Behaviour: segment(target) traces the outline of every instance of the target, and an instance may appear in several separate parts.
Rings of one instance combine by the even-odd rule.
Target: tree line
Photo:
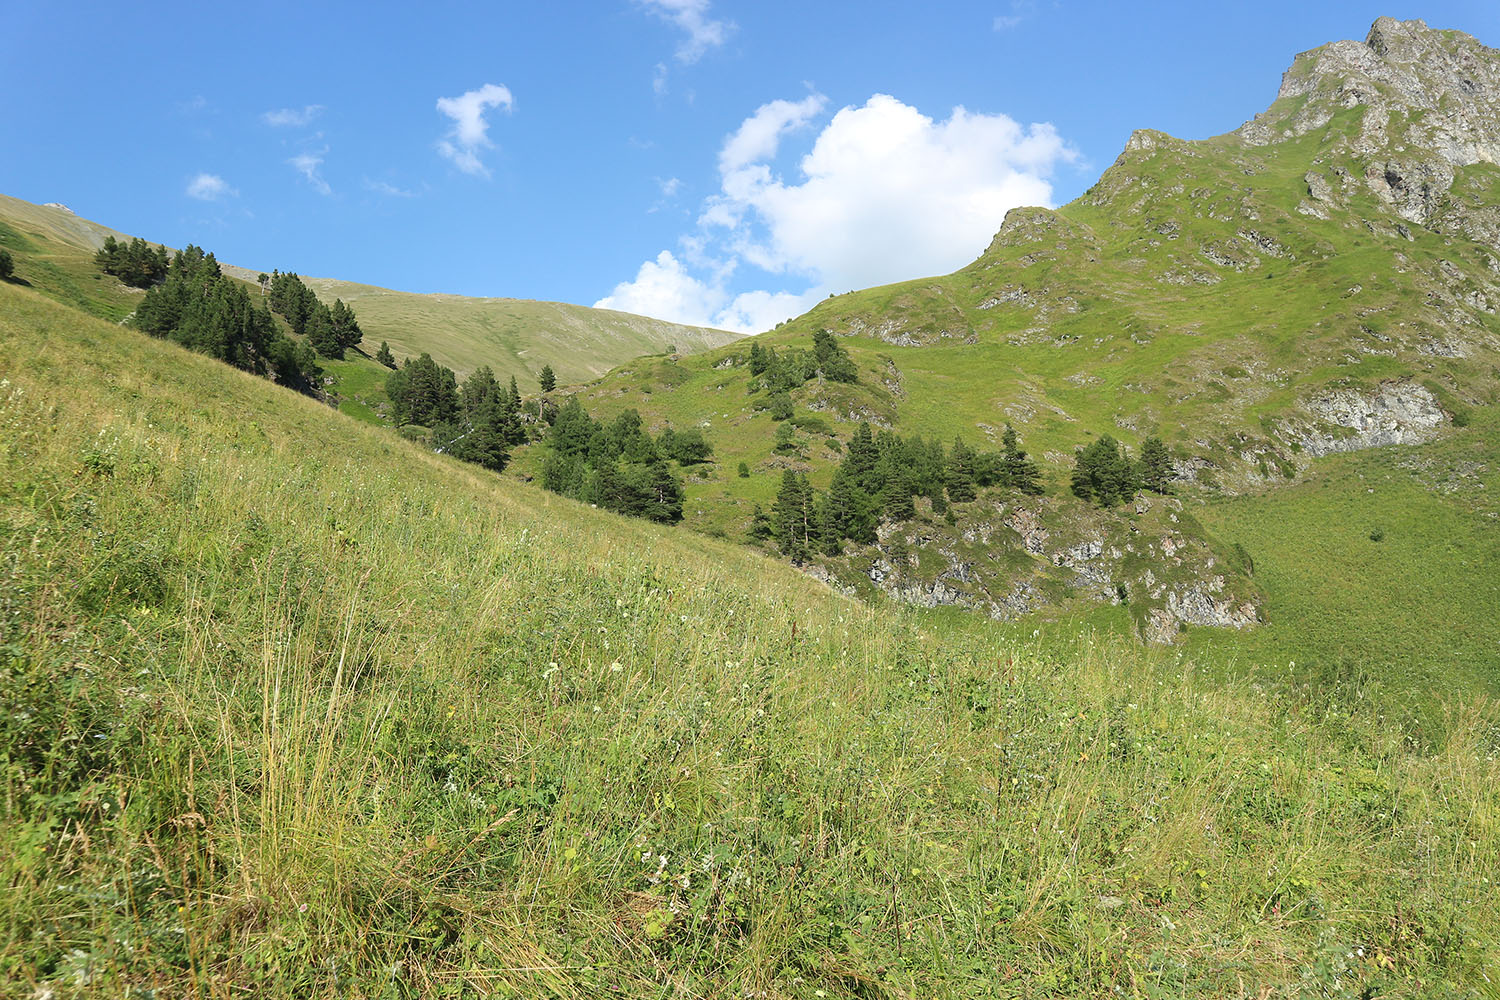
[[[1003,488],[1034,496],[1043,492],[1039,469],[1021,447],[1017,433],[1007,424],[999,452],[975,450],[958,437],[946,451],[940,440],[906,439],[886,430],[874,435],[868,422],[861,424],[849,442],[827,492],[813,491],[805,475],[787,469],[770,516],[757,508],[751,534],[776,539],[782,553],[801,563],[811,554],[838,555],[845,540],[865,545],[876,540],[876,528],[881,521],[900,522],[916,517],[915,497],[927,497],[935,513],[947,513],[949,504],[973,502],[981,488]]]
[[[663,523],[675,523],[683,518],[683,481],[669,462],[681,467],[704,462],[712,455],[712,448],[697,428],[680,431],[668,428],[654,439],[644,427],[640,413],[630,408],[606,424],[591,417],[576,396],[550,415],[552,424],[546,438],[547,453],[540,478],[545,489],[620,513]]]
[[[119,242],[112,235],[106,237],[102,246],[95,254],[94,262],[103,272],[119,278],[126,285],[137,288],[146,289],[166,279],[169,269],[168,249],[160,245],[153,248],[140,237],[132,238],[128,244]]]
[[[224,275],[213,254],[191,245],[173,255],[162,282],[148,289],[133,318],[134,326],[150,335],[172,341],[258,375],[271,374],[279,384],[308,390],[320,372],[313,350],[304,342],[294,342],[280,331],[268,310],[253,303],[243,284]]]
[[[347,349],[354,347],[362,341],[362,333],[353,310],[337,298],[332,308],[319,300],[314,292],[293,272],[283,273],[276,271],[270,276],[261,275],[262,286],[269,284],[269,299],[271,308],[284,317],[295,333],[306,336],[308,342],[321,357],[342,360]]]

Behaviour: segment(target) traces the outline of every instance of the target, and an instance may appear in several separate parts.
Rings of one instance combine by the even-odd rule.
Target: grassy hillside
[[[794,571],[734,546],[589,510],[424,451],[245,374],[65,308],[25,288],[0,285],[0,702],[0,763],[0,993],[22,996],[632,996],[897,997],[1478,995],[1500,971],[1500,715],[1484,698],[1455,699],[1443,740],[1419,753],[1396,728],[1309,711],[1306,700],[1199,670],[1191,657],[1075,634],[1014,643],[976,619],[938,620],[842,600]]]
[[[716,465],[688,483],[687,522],[705,533],[744,540],[756,505],[769,510],[786,470],[805,471],[815,488],[826,489],[857,423],[994,449],[1007,422],[1041,463],[1051,497],[1037,502],[997,493],[964,510],[952,526],[922,512],[889,539],[813,567],[862,592],[887,563],[898,563],[918,601],[942,586],[997,612],[1042,603],[1050,616],[1080,614],[1076,599],[1129,600],[1131,629],[1160,607],[1160,580],[1180,568],[1159,543],[1171,531],[1200,543],[1199,579],[1222,573],[1238,599],[1252,593],[1264,625],[1227,635],[1186,632],[1190,645],[1219,663],[1379,698],[1382,711],[1440,727],[1441,711],[1411,691],[1500,693],[1500,603],[1488,581],[1500,574],[1492,489],[1500,382],[1500,228],[1491,217],[1500,174],[1492,156],[1454,167],[1437,137],[1500,116],[1500,92],[1487,85],[1460,100],[1441,67],[1484,64],[1495,70],[1494,53],[1466,36],[1403,25],[1398,33],[1421,53],[1389,57],[1406,90],[1375,80],[1348,81],[1335,55],[1365,48],[1352,42],[1300,56],[1286,95],[1244,130],[1197,143],[1143,130],[1090,190],[1060,210],[1016,209],[977,261],[956,273],[837,295],[758,340],[764,347],[808,349],[817,330],[833,331],[860,369],[855,387],[815,379],[792,392],[794,438],[778,449],[777,426],[737,344],[685,359],[640,358],[582,391],[589,408],[604,417],[635,407],[651,428],[701,426],[714,445]],[[1108,432],[1134,450],[1155,434],[1173,449],[1181,510],[1100,514],[1066,496],[1074,450]],[[1103,586],[1073,586],[1065,547],[1090,538],[1122,556],[1096,563]],[[1052,536],[1049,550],[1026,549],[1014,526],[1018,514],[1031,518]],[[1253,581],[1234,579],[1243,566],[1235,542],[1255,560]],[[1314,456],[1359,445],[1384,445],[1378,453]],[[1420,421],[1400,412],[1396,397],[1420,400]],[[1149,578],[1137,557],[1154,545]],[[1325,81],[1307,93],[1295,92],[1305,78]]]
[[[674,352],[690,354],[740,339],[728,331],[686,326],[629,314],[561,303],[501,298],[477,298],[442,294],[418,295],[344,281],[313,278],[306,281],[325,302],[340,297],[356,309],[371,351],[384,339],[399,359],[426,352],[461,375],[488,363],[502,380],[514,375],[524,391],[534,391],[541,366],[550,363],[564,385],[592,380],[620,364],[643,355]]]
[[[550,364],[564,385],[596,378],[621,363],[645,354],[691,353],[740,339],[727,331],[685,326],[640,316],[561,303],[448,295],[420,295],[330,279],[307,279],[325,303],[341,297],[356,308],[365,335],[365,351],[372,356],[381,341],[388,341],[398,360],[425,352],[462,375],[487,363],[503,381],[514,375],[526,391],[534,390],[541,366]],[[142,294],[97,271],[92,256],[107,236],[128,237],[59,208],[0,195],[0,245],[17,259],[17,276],[43,293],[98,316],[118,320],[129,314]],[[333,363],[326,367],[336,380],[331,388],[349,404],[345,411],[369,418],[384,401],[377,365]],[[259,272],[225,264],[225,272],[253,285]]]

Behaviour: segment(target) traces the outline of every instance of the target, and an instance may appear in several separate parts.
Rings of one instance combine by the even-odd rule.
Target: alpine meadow
[[[787,276],[774,224],[760,242],[733,227],[735,265],[704,236],[752,217],[733,182],[707,197],[699,229],[595,304],[425,292],[298,273],[318,258],[289,235],[272,259],[231,262],[241,232],[292,226],[260,179],[193,176],[181,215],[137,236],[14,196],[0,205],[0,997],[575,998],[1500,998],[1500,52],[1465,32],[1381,16],[1360,41],[1336,41],[1294,56],[1272,104],[1229,133],[1193,141],[1142,128],[1076,198],[1054,208],[1012,201],[956,271],[863,288],[732,301],[798,307],[760,330],[723,303],[746,260]],[[609,25],[657,24],[682,36],[647,81],[654,106],[693,107],[703,66],[755,41],[755,10],[704,0],[637,0]],[[436,104],[449,129],[423,152],[461,182],[510,190],[524,155],[524,100],[490,84]],[[313,104],[260,114],[261,130],[308,129],[276,149],[309,205],[355,198],[332,171],[347,124]],[[438,258],[459,248],[397,232],[398,207],[430,197],[439,180],[397,186],[370,174],[365,211],[393,256]],[[725,178],[822,112],[811,97],[765,105],[718,153]],[[680,215],[681,179],[652,175],[649,216]],[[997,37],[1046,14],[1018,2],[985,15]],[[721,306],[636,315],[672,287]],[[200,101],[172,112],[208,136],[231,127]],[[801,165],[811,191],[845,107]],[[316,238],[349,248],[376,238],[329,224]],[[788,202],[795,190],[761,164],[755,182]],[[587,242],[627,237],[602,222]],[[626,148],[655,156],[644,130]]]

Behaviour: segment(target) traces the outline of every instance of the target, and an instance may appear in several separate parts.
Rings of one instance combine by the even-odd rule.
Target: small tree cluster
[[[386,377],[385,389],[392,406],[392,418],[395,425],[417,424],[430,428],[442,423],[451,423],[457,420],[460,411],[457,379],[453,370],[438,364],[425,352],[415,360],[408,358],[403,366]]]
[[[672,524],[682,519],[683,483],[668,462],[703,461],[712,451],[699,431],[674,432],[669,428],[656,440],[645,430],[639,413],[631,408],[607,424],[594,420],[575,396],[557,411],[546,440],[548,452],[542,468],[542,485],[548,490],[624,514]]]
[[[1108,434],[1075,452],[1075,466],[1070,479],[1071,491],[1080,498],[1094,501],[1105,507],[1114,506],[1130,500],[1142,489],[1163,494],[1170,492],[1172,466],[1166,446],[1156,437],[1149,438],[1143,443],[1140,460],[1132,460],[1127,449]]]
[[[858,382],[857,369],[847,352],[830,331],[821,330],[814,334],[813,351],[792,349],[778,354],[775,348],[762,348],[757,342],[751,345],[748,364],[752,377],[751,392],[766,388],[773,398],[816,378],[845,383]]]
[[[153,249],[145,240],[136,237],[127,244],[120,243],[112,236],[107,236],[102,246],[95,254],[94,263],[104,272],[119,278],[127,286],[146,289],[166,279],[170,267],[166,247],[159,245]]]
[[[496,471],[502,470],[508,462],[510,448],[526,441],[526,435],[519,416],[521,400],[513,377],[508,387],[501,387],[489,366],[482,366],[467,378],[458,394],[456,419],[438,421],[432,428],[431,439],[435,449]]]
[[[324,358],[342,359],[346,350],[362,342],[362,333],[353,310],[337,298],[332,308],[320,301],[312,290],[294,272],[282,273],[278,271],[271,275],[269,298],[272,309],[284,317],[295,333],[306,336],[309,344]]]
[[[135,313],[134,325],[150,335],[170,340],[256,374],[271,374],[282,384],[305,389],[319,372],[314,354],[306,344],[295,343],[282,334],[265,308],[253,305],[245,286],[223,275],[213,255],[191,245],[174,255],[163,283],[148,290]]]
[[[787,471],[769,521],[783,553],[800,562],[810,553],[838,554],[845,539],[859,543],[873,543],[880,521],[899,522],[916,517],[915,497],[926,496],[936,512],[946,511],[948,503],[973,502],[980,488],[1004,488],[1035,495],[1042,492],[1038,469],[1021,448],[1015,431],[1007,425],[1002,452],[977,452],[958,438],[947,452],[939,440],[908,439],[887,431],[874,434],[868,423],[862,423],[844,449],[844,457],[826,493],[816,494],[802,477]]]

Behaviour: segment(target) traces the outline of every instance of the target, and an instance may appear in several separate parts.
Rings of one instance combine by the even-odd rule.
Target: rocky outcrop
[[[1444,422],[1446,416],[1429,390],[1413,381],[1385,382],[1373,391],[1352,388],[1328,391],[1307,401],[1306,409],[1318,423],[1293,432],[1300,446],[1312,457],[1379,446],[1413,444],[1429,440],[1434,430]]]
[[[1346,152],[1369,161],[1363,185],[1402,219],[1426,226],[1447,221],[1446,231],[1471,229],[1464,218],[1444,219],[1444,207],[1458,168],[1478,163],[1500,163],[1500,50],[1489,49],[1464,32],[1431,30],[1422,20],[1399,21],[1385,16],[1376,20],[1364,42],[1338,41],[1298,55],[1283,77],[1276,105],[1237,130],[1245,143],[1257,146],[1293,139],[1324,128],[1341,112],[1364,108],[1358,131],[1342,143]],[[1338,198],[1326,179],[1317,173],[1308,173],[1309,198],[1297,206],[1303,214],[1324,218]]]

